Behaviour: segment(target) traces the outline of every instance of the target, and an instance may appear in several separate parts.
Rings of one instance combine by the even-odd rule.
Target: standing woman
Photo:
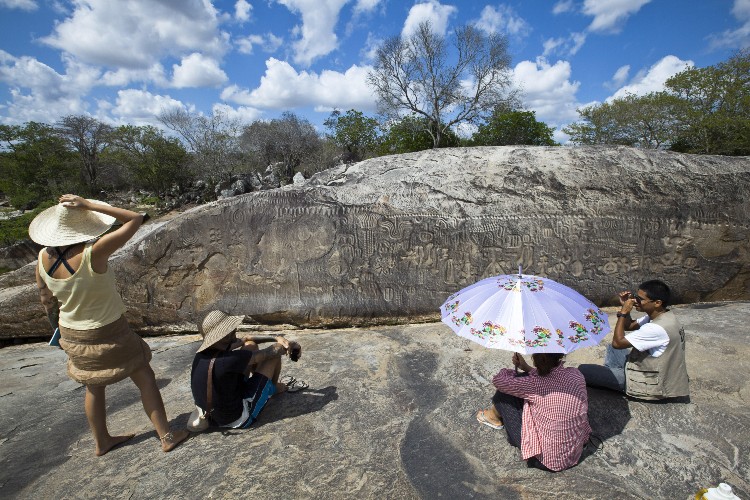
[[[106,422],[105,391],[106,386],[130,377],[140,391],[143,407],[160,437],[162,450],[168,453],[190,435],[187,430],[171,431],[154,373],[149,364],[152,356],[149,346],[137,335],[131,331],[124,315],[126,308],[116,288],[114,274],[108,266],[108,258],[131,238],[142,224],[144,217],[138,213],[67,193],[59,198],[59,204],[40,213],[30,224],[29,233],[32,240],[47,247],[40,251],[35,280],[44,306],[49,311],[59,302],[60,345],[69,357],[67,368],[68,374],[75,381],[85,385],[85,411],[94,438],[96,455],[100,456],[135,435],[110,436]],[[106,235],[116,219],[122,226]]]

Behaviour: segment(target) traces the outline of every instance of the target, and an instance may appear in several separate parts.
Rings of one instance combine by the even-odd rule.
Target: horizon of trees
[[[665,81],[665,90],[641,95],[629,95],[578,110],[581,120],[563,128],[573,144],[618,144],[650,149],[665,149],[679,152],[736,156],[750,155],[750,49],[743,49],[732,55],[728,60],[703,68],[687,68]]]
[[[212,185],[231,180],[238,175],[271,172],[282,185],[290,182],[295,173],[300,172],[307,177],[343,162],[348,163],[385,155],[413,152],[434,148],[434,141],[426,118],[410,115],[383,122],[351,108],[345,113],[335,109],[325,121],[326,133],[319,133],[310,121],[291,112],[285,112],[279,118],[255,121],[245,126],[218,113],[209,117],[182,111],[163,113],[157,117],[168,131],[152,126],[121,125],[117,128],[85,115],[69,115],[54,124],[31,122],[20,125],[0,125],[0,191],[7,196],[14,207],[32,208],[41,201],[52,199],[63,192],[72,191],[91,196],[107,191],[141,190],[160,197],[183,190],[197,181]],[[443,132],[440,147],[551,143],[551,128],[535,120],[533,111],[505,111],[506,117],[524,117],[506,122],[493,121],[494,113],[477,130],[476,137],[461,138],[450,128]],[[545,136],[540,138],[527,131],[502,131],[497,128],[514,127],[525,122]],[[211,190],[205,202],[213,198]]]
[[[199,182],[210,187],[250,174],[273,176],[283,186],[299,171],[306,177],[340,163],[354,162],[378,156],[412,152],[438,147],[498,145],[557,145],[553,138],[554,129],[536,120],[535,112],[520,109],[502,80],[497,81],[493,100],[492,110],[475,105],[473,118],[444,123],[442,114],[419,113],[406,108],[375,118],[354,109],[333,111],[324,122],[326,133],[319,133],[309,120],[287,111],[277,118],[244,124],[218,112],[208,116],[181,110],[161,113],[156,118],[165,128],[131,125],[113,126],[86,115],[69,115],[52,124],[29,122],[22,125],[0,125],[0,189],[14,207],[27,209],[67,191],[96,197],[103,190],[118,191],[140,190],[158,198],[176,195]],[[750,50],[743,50],[715,66],[687,69],[667,80],[665,91],[638,96],[630,95],[578,110],[582,120],[562,129],[571,136],[571,144],[611,144],[703,154],[750,155]],[[494,42],[500,55],[494,63],[500,73],[505,64],[503,40],[489,41],[464,32],[479,54]],[[432,37],[428,24],[416,35],[423,43],[444,43]],[[456,126],[467,123],[475,127],[470,138],[457,135]],[[204,202],[216,198],[213,189],[206,189]],[[441,58],[450,75],[458,74]],[[485,61],[485,69],[494,67]]]

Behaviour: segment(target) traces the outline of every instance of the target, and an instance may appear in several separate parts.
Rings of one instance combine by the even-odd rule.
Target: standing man
[[[685,333],[673,312],[667,309],[671,299],[671,290],[662,280],[650,280],[641,284],[635,294],[625,291],[619,294],[621,306],[614,331],[611,345],[607,349],[604,366],[587,364],[578,366],[588,385],[621,391],[634,398],[646,400],[659,400],[668,398],[689,397],[689,383],[685,359]],[[636,320],[631,319],[632,308],[647,314]],[[630,352],[624,351],[630,347]]]
[[[305,383],[290,377],[288,383],[279,382],[282,355],[289,354],[294,362],[301,356],[301,346],[282,337],[255,337],[245,340],[236,338],[237,327],[243,322],[244,316],[230,316],[220,311],[212,311],[203,320],[200,330],[203,341],[194,358],[191,373],[191,388],[198,415],[205,420],[221,427],[247,428],[254,422],[270,397],[276,394],[287,391],[293,392],[308,387]],[[259,349],[257,343],[274,342],[270,347]],[[195,427],[192,416],[190,425]]]

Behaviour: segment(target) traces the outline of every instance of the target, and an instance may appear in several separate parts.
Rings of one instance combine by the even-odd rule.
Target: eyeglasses
[[[641,304],[644,302],[651,302],[654,300],[647,298],[643,298],[638,295],[634,293],[631,293],[632,297],[636,302],[636,303],[640,305]]]

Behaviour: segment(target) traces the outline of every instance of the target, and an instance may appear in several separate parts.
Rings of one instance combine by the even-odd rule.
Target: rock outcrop
[[[112,260],[134,324],[141,332],[193,327],[206,311],[217,308],[236,314],[247,314],[259,321],[326,326],[411,321],[432,317],[448,295],[483,277],[518,271],[546,276],[571,286],[601,305],[611,300],[614,290],[631,288],[651,276],[667,280],[683,302],[750,298],[750,158],[701,156],[615,147],[490,147],[445,149],[378,158],[327,170],[300,184],[263,192],[255,192],[197,207],[135,239]],[[48,330],[31,286],[4,289],[0,294],[0,316],[4,335],[25,336]]]
[[[555,475],[526,467],[518,450],[507,444],[505,433],[478,424],[474,417],[476,410],[490,404],[492,376],[501,368],[511,366],[509,352],[487,349],[457,336],[443,323],[286,332],[304,346],[299,363],[284,362],[281,372],[309,382],[309,390],[272,397],[252,429],[198,434],[166,456],[160,450],[157,438],[142,408],[137,389],[128,379],[107,388],[108,423],[112,434],[138,433],[132,441],[102,457],[95,457],[93,439],[84,415],[82,387],[65,377],[65,353],[38,343],[0,349],[0,370],[4,379],[0,395],[0,497],[9,499],[86,498],[128,498],[441,499],[692,499],[699,489],[727,481],[741,499],[750,499],[750,380],[750,344],[742,326],[750,313],[750,302],[675,308],[675,313],[685,327],[687,367],[691,385],[691,403],[649,403],[626,399],[622,394],[589,388],[589,420],[595,434],[604,442],[600,451],[587,455],[578,466]],[[191,362],[199,343],[199,335],[147,338],[153,352],[152,366],[174,427],[184,426],[193,407],[189,383]],[[606,337],[599,346],[577,350],[568,356],[567,366],[602,361]]]

